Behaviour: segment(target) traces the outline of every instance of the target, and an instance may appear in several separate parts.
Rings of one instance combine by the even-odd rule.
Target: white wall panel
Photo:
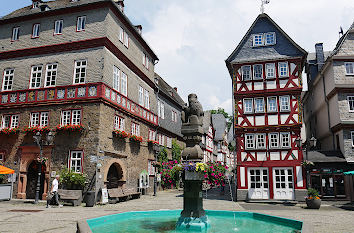
[[[299,187],[303,187],[304,183],[303,182],[303,176],[302,167],[300,166],[296,166],[296,170],[297,182],[297,186]]]
[[[240,167],[240,179],[241,187],[245,187],[245,182],[246,184],[245,177],[245,167]]]
[[[265,116],[256,116],[255,118],[256,126],[261,126],[265,125]]]
[[[278,123],[278,115],[268,115],[268,124],[271,125],[277,125]]]

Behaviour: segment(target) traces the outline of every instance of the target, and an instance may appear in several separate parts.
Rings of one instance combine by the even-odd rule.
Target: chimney
[[[114,1],[117,5],[121,12],[124,13],[124,0],[114,0]]]
[[[323,43],[316,43],[315,46],[316,57],[316,61],[318,69],[318,72],[323,67],[324,63],[324,58]]]
[[[178,92],[178,91],[177,87],[172,88],[177,92]]]
[[[35,8],[39,8],[39,4],[42,3],[42,0],[32,0],[32,9]]]
[[[134,26],[140,35],[142,34],[142,25],[136,25]]]

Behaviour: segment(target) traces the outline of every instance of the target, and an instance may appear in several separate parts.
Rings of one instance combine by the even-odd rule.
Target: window
[[[54,64],[47,64],[46,69],[46,76],[45,87],[52,87],[56,85],[57,70],[58,64],[56,63],[52,63]]]
[[[166,139],[166,147],[168,148],[172,148],[172,138],[167,136]]]
[[[143,54],[143,64],[145,68],[149,69],[149,60],[148,56],[144,53]]]
[[[81,173],[83,168],[82,166],[83,164],[83,151],[70,151],[69,167],[69,171],[70,170],[76,173]]]
[[[243,103],[244,113],[253,113],[253,99],[244,99]]]
[[[284,148],[289,148],[291,147],[291,143],[290,138],[291,140],[290,133],[288,132],[284,133],[280,133],[280,139],[281,147]]]
[[[347,62],[345,63],[346,75],[354,75],[354,62]]]
[[[12,90],[12,86],[14,77],[14,69],[13,69],[9,68],[11,69],[6,69],[4,70],[4,74],[2,86],[2,91],[7,91]]]
[[[120,70],[115,66],[113,66],[113,88],[117,91],[119,91],[120,74]]]
[[[117,130],[124,131],[125,125],[124,118],[121,117],[116,115],[115,118],[114,125],[114,129]]]
[[[263,34],[257,34],[253,35],[253,46],[262,46],[263,44]]]
[[[248,66],[243,66],[241,67],[242,73],[242,79],[243,81],[247,81],[252,79],[251,72],[251,66],[247,65]]]
[[[33,25],[32,38],[38,38],[39,37],[40,29],[40,24],[35,24]]]
[[[171,112],[172,118],[172,122],[177,122],[177,112],[173,110]]]
[[[125,30],[121,27],[120,26],[119,34],[119,38],[120,42],[122,42],[125,46],[126,47],[128,48],[129,46],[129,36]]]
[[[266,64],[266,78],[268,79],[275,78],[275,64],[273,63],[269,63],[271,64]]]
[[[160,145],[164,146],[165,144],[165,136],[161,134],[159,134],[158,137],[158,141],[159,145]]]
[[[77,31],[83,31],[85,30],[86,16],[80,16],[79,18],[78,16],[77,23]]]
[[[12,34],[12,39],[10,40],[14,41],[19,40],[19,30],[20,28],[19,27],[15,27],[14,29],[13,27]]]
[[[354,147],[354,131],[351,131],[351,135],[352,147]]]
[[[140,85],[139,87],[139,104],[142,106],[144,106],[144,90]]]
[[[125,30],[124,33],[124,46],[128,48],[129,46],[129,36],[126,32]]]
[[[277,112],[277,98],[275,97],[267,97],[267,103],[268,101],[267,105],[268,109],[266,110],[269,112]]]
[[[278,148],[279,146],[279,134],[277,133],[270,133],[269,136],[269,148],[271,149]]]
[[[71,124],[72,125],[80,125],[81,123],[81,110],[64,110],[66,111],[62,111],[61,120],[61,124],[62,126]]]
[[[290,111],[290,97],[288,96],[281,96],[279,97],[280,103],[280,111]]]
[[[165,118],[164,109],[164,103],[159,100],[158,103],[158,116],[163,119]]]
[[[124,40],[124,31],[122,27],[120,27],[119,35],[119,39],[123,44]]]
[[[148,160],[148,172],[149,176],[154,176],[155,174],[155,169],[153,165],[152,164],[153,161],[152,160]]]
[[[122,95],[127,96],[127,75],[123,72],[121,72],[121,94],[124,94]]]
[[[248,149],[254,149],[255,147],[255,135],[253,134],[245,134],[245,148]]]
[[[288,63],[286,62],[280,62],[278,66],[279,66],[279,77],[287,77],[289,76],[288,71]]]
[[[18,128],[19,124],[19,115],[3,115],[2,118],[2,124],[1,128]]]
[[[152,130],[149,130],[149,140],[151,140],[155,141],[156,139],[155,140],[156,136],[156,131]]]
[[[264,98],[255,98],[255,111],[256,113],[260,113],[264,112]]]
[[[57,20],[55,21],[54,30],[54,34],[57,35],[62,34],[63,26],[63,20]]]
[[[145,108],[149,109],[150,105],[149,107],[149,92],[146,90],[144,90],[144,101],[145,105],[144,103]]]
[[[354,112],[354,96],[349,96],[347,97],[349,108],[349,112]]]
[[[140,136],[140,125],[135,123],[132,123],[131,128],[131,134],[136,136]]]
[[[266,33],[265,36],[265,45],[274,45],[276,43],[276,39],[275,32],[269,32],[271,33]]]
[[[43,66],[41,65],[37,65],[39,66],[32,66],[31,73],[30,88],[40,88],[41,85],[42,73]]]
[[[49,112],[33,112],[35,113],[31,113],[30,126],[30,127],[39,126],[43,127],[44,126],[48,126],[49,114]]]
[[[253,68],[253,78],[254,80],[258,80],[263,79],[263,72],[262,65],[260,64],[256,64],[258,65],[254,65]]]
[[[78,84],[85,83],[86,72],[87,64],[87,60],[78,60],[80,61],[75,61],[75,65],[74,80],[73,84]]]
[[[256,148],[259,149],[265,149],[266,147],[266,135],[264,134],[256,134]]]

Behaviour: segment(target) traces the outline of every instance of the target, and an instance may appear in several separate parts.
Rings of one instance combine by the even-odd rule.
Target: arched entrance
[[[37,184],[38,174],[38,169],[39,163],[35,160],[33,160],[28,167],[27,171],[27,175],[26,194],[26,198],[29,199],[35,199],[36,188]],[[41,183],[39,197],[42,198],[42,195],[44,191],[45,175],[46,168],[45,164],[42,164]]]
[[[108,189],[117,188],[123,185],[125,183],[122,181],[123,177],[123,171],[121,166],[117,163],[113,163],[109,168],[107,176],[107,187]]]

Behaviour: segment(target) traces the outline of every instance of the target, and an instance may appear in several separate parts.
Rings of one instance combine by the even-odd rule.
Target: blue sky
[[[231,113],[232,105],[231,81],[224,61],[237,45],[260,12],[260,0],[190,0],[186,1],[176,0],[125,0],[125,13],[131,20],[133,24],[143,24],[143,36],[158,56],[160,60],[154,69],[172,86],[177,86],[180,94],[185,101],[188,94],[193,92],[197,94],[205,110],[220,107],[224,108]],[[325,50],[332,50],[339,38],[338,33],[340,25],[346,31],[354,21],[354,7],[353,0],[342,0],[338,1],[328,0],[270,0],[270,4],[265,6],[265,12],[296,42],[308,52],[313,52],[315,43],[323,41]],[[7,2],[0,9],[0,16],[6,15],[12,11],[31,4],[31,0],[12,0]]]

